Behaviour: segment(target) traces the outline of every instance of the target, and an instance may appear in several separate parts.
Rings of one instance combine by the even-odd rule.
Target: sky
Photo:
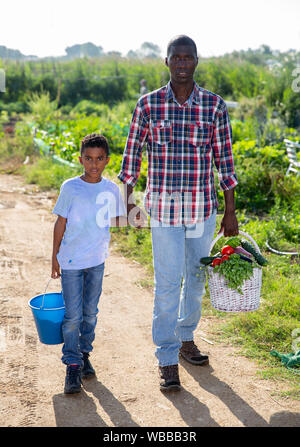
[[[256,49],[264,43],[273,49],[285,51],[291,48],[300,50],[300,0],[214,0],[210,2],[202,0],[55,0],[2,0],[0,4],[0,44],[12,49],[17,49],[26,55],[32,54],[40,57],[65,55],[65,48],[78,43],[91,42],[107,51],[119,51],[125,56],[129,50],[137,50],[143,42],[153,42],[161,48],[164,57],[168,41],[177,34],[186,34],[195,40],[200,55],[204,57],[217,56],[236,50]]]

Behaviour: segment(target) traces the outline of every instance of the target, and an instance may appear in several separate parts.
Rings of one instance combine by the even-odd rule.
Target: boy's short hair
[[[107,139],[102,135],[95,133],[94,133],[86,135],[81,142],[80,153],[81,157],[84,152],[85,149],[89,147],[100,147],[104,149],[106,153],[106,156],[109,156],[109,147]]]

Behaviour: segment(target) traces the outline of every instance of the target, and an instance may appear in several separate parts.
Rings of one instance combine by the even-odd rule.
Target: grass
[[[39,186],[41,190],[54,189],[59,191],[60,187],[64,180],[68,178],[73,177],[77,175],[82,172],[82,169],[78,169],[69,167],[58,163],[54,163],[51,158],[42,157],[44,158],[38,158],[34,164],[30,165],[26,165],[20,168],[19,173],[23,175],[28,183],[35,184]]]
[[[152,252],[151,237],[150,230],[146,228],[140,229],[127,227],[125,228],[111,228],[111,238],[117,245],[119,250],[123,255],[135,260],[144,266],[149,276],[153,276]]]
[[[300,375],[292,372],[280,364],[279,360],[270,355],[270,350],[276,350],[282,353],[292,352],[292,331],[296,328],[300,328],[300,257],[279,256],[266,252],[264,248],[270,229],[274,227],[274,221],[270,217],[260,218],[240,212],[238,217],[240,229],[251,235],[261,248],[262,253],[269,261],[269,265],[263,269],[263,278],[260,308],[255,312],[236,314],[228,314],[216,311],[210,304],[208,289],[203,298],[202,312],[204,316],[211,315],[215,317],[214,321],[215,339],[237,346],[241,354],[257,361],[259,365],[258,373],[263,378],[283,381],[288,388],[281,395],[286,398],[300,399]],[[18,149],[17,141],[12,138],[8,144],[3,139],[0,146],[0,157],[1,165],[5,167],[5,162],[14,158],[17,162],[18,167],[16,171],[23,175],[28,183],[34,183],[44,190],[52,188],[58,192],[61,184],[65,179],[79,174],[78,170],[54,163],[51,159],[43,158],[34,155],[34,151],[26,143],[22,150]],[[146,275],[144,281],[138,285],[144,287],[153,287],[153,274],[151,236],[149,229],[121,228],[111,229],[112,240],[116,245],[118,250],[128,257],[135,260],[145,267]],[[28,165],[21,164],[26,155],[30,154],[32,162]],[[222,217],[218,216],[217,231]],[[219,246],[223,244],[224,240],[220,239]]]
[[[23,164],[27,156],[32,156],[33,152],[32,142],[32,138],[25,137],[21,138],[17,136],[5,136],[0,132],[0,173],[13,173],[18,172],[18,170]]]

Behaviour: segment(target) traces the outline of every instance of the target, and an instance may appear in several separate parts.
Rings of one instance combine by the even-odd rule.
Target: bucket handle
[[[52,278],[50,276],[50,278],[46,286],[43,296],[42,303],[40,307],[40,309],[42,309],[44,305],[44,298],[50,282]]]

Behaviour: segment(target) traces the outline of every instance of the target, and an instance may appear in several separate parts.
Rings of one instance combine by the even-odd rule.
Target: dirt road
[[[55,198],[55,193],[39,193],[34,185],[25,185],[20,177],[12,175],[0,175],[0,427],[39,426],[74,426],[119,427],[144,426],[152,427],[217,426],[223,427],[244,426],[300,426],[300,403],[273,397],[272,392],[280,389],[280,385],[256,377],[257,365],[247,359],[237,356],[234,348],[217,344],[208,344],[200,338],[201,332],[209,339],[213,329],[213,318],[203,318],[195,338],[201,349],[210,355],[210,366],[204,367],[193,366],[181,359],[179,367],[183,389],[180,393],[163,394],[159,391],[157,367],[151,335],[152,291],[140,288],[138,283],[144,276],[143,269],[137,263],[127,260],[112,249],[111,256],[107,261],[94,349],[91,359],[97,373],[97,378],[85,381],[81,395],[67,396],[63,394],[65,366],[61,364],[61,345],[49,346],[40,344],[28,301],[32,297],[43,292],[50,276],[53,225],[55,218],[51,211]],[[60,291],[60,280],[51,280],[48,291]]]

